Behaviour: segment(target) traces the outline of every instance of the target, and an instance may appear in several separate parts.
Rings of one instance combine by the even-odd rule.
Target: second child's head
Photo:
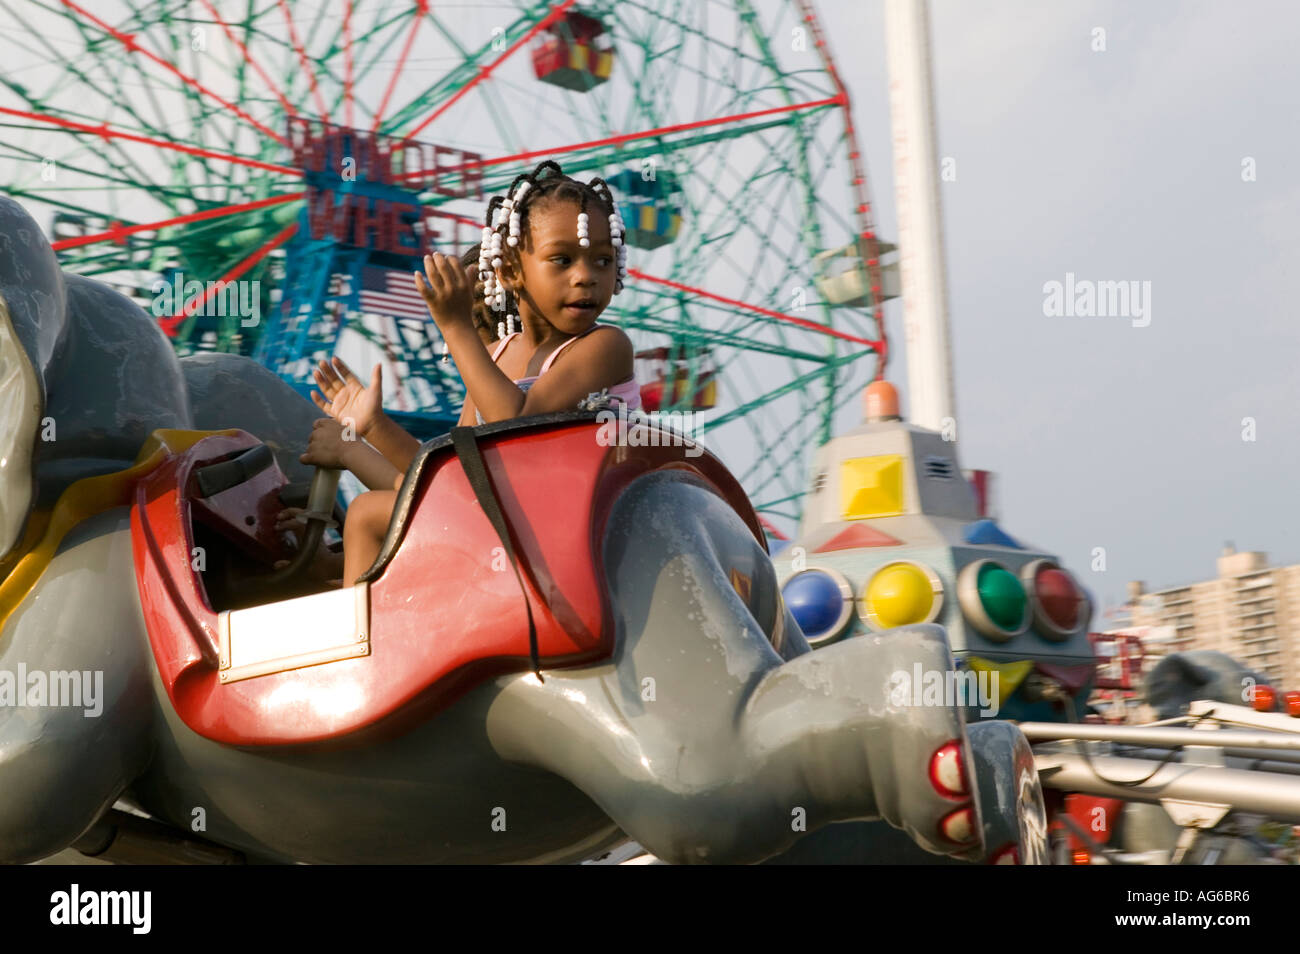
[[[490,345],[498,339],[497,328],[497,316],[485,302],[483,284],[481,280],[475,283],[474,294],[471,316],[476,331],[485,345]],[[477,263],[480,258],[480,247],[476,245],[466,251],[461,258],[461,265],[466,268]],[[511,307],[512,303],[507,302],[507,307]]]
[[[548,160],[528,175],[516,179],[506,197],[494,197],[489,207],[483,242],[485,256],[480,265],[488,275],[489,295],[503,288],[512,295],[523,321],[545,330],[547,324],[567,335],[577,335],[592,326],[624,283],[626,253],[622,225],[609,186],[599,178],[585,184],[564,175],[556,163]],[[494,258],[501,264],[492,269]],[[517,244],[509,243],[512,234]]]

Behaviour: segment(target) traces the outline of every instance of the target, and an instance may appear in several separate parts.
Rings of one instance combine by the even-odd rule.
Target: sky
[[[1300,68],[1290,47],[1300,31],[1300,5],[1274,0],[1235,2],[1079,0],[930,0],[938,152],[956,175],[941,186],[960,454],[964,466],[996,472],[999,521],[1010,534],[1059,557],[1106,606],[1122,602],[1126,581],[1140,578],[1152,589],[1208,578],[1223,544],[1268,552],[1273,563],[1300,563],[1291,476],[1300,471],[1299,376],[1300,336],[1285,287],[1300,248],[1294,223],[1300,218]],[[816,6],[851,101],[880,237],[896,237],[882,0],[818,0]],[[1086,282],[1135,282],[1149,293],[1147,317],[1050,315],[1045,287],[1069,277]],[[34,84],[45,53],[27,39],[36,28],[60,49],[78,50],[82,43],[40,5],[24,4],[29,24],[0,23],[8,73]],[[421,45],[395,103],[456,62]],[[494,130],[473,125],[492,118],[479,102],[456,119],[460,145],[492,151]],[[890,302],[885,311],[894,353],[886,375],[907,395],[901,304]],[[449,16],[496,22],[509,3],[445,4]],[[546,140],[549,117],[518,110],[521,141]],[[839,432],[859,423],[859,404],[852,400],[835,419]],[[240,152],[251,140],[220,142],[222,126],[211,126],[207,145]],[[500,78],[501,95],[527,96],[529,88]],[[119,3],[94,4],[111,21]],[[304,18],[317,4],[298,3]]]
[[[996,472],[1000,523],[1009,533],[1057,555],[1104,604],[1121,603],[1127,580],[1144,580],[1149,590],[1212,577],[1223,545],[1268,552],[1272,564],[1300,563],[1295,477],[1300,470],[1300,335],[1290,285],[1300,253],[1300,67],[1292,45],[1300,30],[1300,5],[1282,2],[1028,2],[1024,0],[932,0],[930,11],[938,153],[955,160],[956,180],[941,183],[960,455],[963,465]],[[882,236],[896,234],[882,1],[824,2],[817,4],[850,95]],[[1079,280],[1150,282],[1149,319],[1046,315],[1044,285]],[[897,352],[886,375],[906,392],[906,360]],[[890,312],[892,340],[902,342],[900,310]]]

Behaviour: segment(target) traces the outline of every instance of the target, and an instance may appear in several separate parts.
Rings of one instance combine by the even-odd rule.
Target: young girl
[[[415,272],[415,280],[469,392],[458,423],[463,426],[571,409],[594,393],[603,392],[633,411],[640,406],[630,339],[618,328],[595,321],[622,287],[626,275],[624,229],[608,185],[600,178],[584,184],[565,176],[557,163],[549,160],[513,182],[506,197],[496,196],[489,203],[477,270],[489,308],[504,313],[508,297],[517,302],[522,331],[515,331],[513,315],[497,329],[502,340],[491,355],[473,323],[474,269],[440,253],[424,257],[424,275]],[[303,463],[351,469],[372,490],[357,497],[350,506],[344,528],[344,585],[351,585],[377,558],[405,472],[421,446],[381,411],[381,366],[376,365],[368,388],[336,357],[332,366],[322,361],[313,375],[323,397],[311,395],[317,406],[375,448],[377,454],[332,421],[317,421]]]

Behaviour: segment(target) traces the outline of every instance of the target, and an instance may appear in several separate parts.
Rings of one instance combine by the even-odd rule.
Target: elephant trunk
[[[881,818],[902,829],[928,851],[951,853],[959,847],[943,839],[937,823],[957,806],[935,791],[928,774],[935,749],[955,739],[969,758],[960,718],[944,706],[908,709],[891,702],[889,674],[928,656],[930,666],[947,667],[948,647],[939,627],[922,626],[869,638],[857,638],[773,667],[749,687],[721,691],[737,707],[733,717],[702,725],[698,711],[628,694],[617,667],[545,675],[545,684],[531,674],[512,678],[492,705],[487,723],[492,745],[502,758],[549,771],[575,784],[633,839],[660,858],[673,863],[751,863],[787,849],[801,834],[840,820]],[[973,821],[978,841],[978,813]]]

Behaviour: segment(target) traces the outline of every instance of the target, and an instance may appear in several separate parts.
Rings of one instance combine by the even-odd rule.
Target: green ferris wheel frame
[[[286,0],[120,1],[112,14],[79,0],[0,0],[0,14],[27,28],[0,32],[0,46],[22,47],[19,66],[0,77],[0,188],[55,213],[54,243],[68,269],[115,282],[143,301],[151,279],[171,269],[219,281],[257,282],[265,314],[277,306],[285,243],[293,234],[304,197],[302,174],[288,159],[285,134],[289,117],[307,116],[380,134],[446,142],[479,152],[484,193],[499,194],[541,159],[556,158],[575,179],[634,169],[679,187],[670,197],[683,223],[675,240],[652,250],[630,249],[628,284],[602,317],[625,328],[639,348],[668,342],[683,357],[662,409],[688,412],[712,362],[720,400],[691,423],[712,448],[716,440],[762,514],[798,520],[810,451],[831,437],[835,412],[882,372],[888,351],[883,328],[881,256],[848,97],[810,0],[591,0],[581,3],[520,0],[494,8],[496,21],[416,2],[320,4],[305,16]],[[614,67],[607,81],[566,90],[529,78],[528,49],[550,33],[575,41],[567,19],[578,11],[602,21],[612,42]],[[251,352],[252,335],[237,322],[182,312],[159,317],[180,348]],[[834,250],[850,250],[860,295],[830,301],[822,261]],[[483,207],[428,191],[418,197],[476,240]],[[369,324],[349,326],[399,363],[410,357],[401,338],[381,338]]]

